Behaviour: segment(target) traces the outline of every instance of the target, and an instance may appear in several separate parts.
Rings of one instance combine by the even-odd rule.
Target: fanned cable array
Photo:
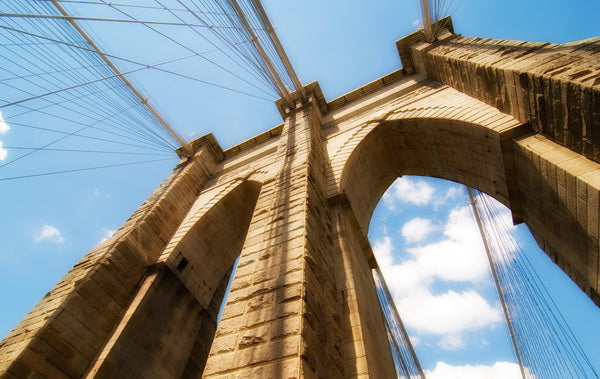
[[[143,82],[166,92],[155,82],[183,83],[190,92],[215,89],[271,102],[280,96],[289,101],[289,92],[301,87],[259,0],[155,0],[143,2],[128,0],[114,2],[103,0],[14,0],[0,4],[0,181],[148,162],[174,158],[173,150],[186,143],[155,108],[166,95],[151,97],[138,83]],[[184,110],[189,113],[202,111],[202,103],[196,109]],[[32,156],[36,158],[35,165],[28,162]],[[102,41],[111,41],[107,46],[102,46]]]
[[[529,259],[511,234],[511,226],[507,217],[503,217],[501,207],[486,194],[467,188],[473,212],[479,227],[489,258],[493,276],[505,314],[509,330],[517,358],[521,366],[521,373],[524,378],[599,378],[597,374],[549,293],[536,273]]]
[[[237,59],[250,63],[251,71],[247,72],[254,77],[268,83],[271,89],[280,96],[289,100],[289,92],[293,90],[303,90],[277,37],[262,5],[259,0],[191,0],[198,7],[211,10],[205,14],[198,14],[180,1],[177,1],[184,6],[202,23],[228,25],[230,28],[211,28],[211,30],[221,41],[234,47],[233,53]]]
[[[121,158],[134,155],[143,157],[143,162],[166,158],[177,144],[169,134],[160,126],[158,121],[76,30],[66,20],[28,17],[2,17],[0,32],[0,107],[5,125],[9,125],[14,130],[30,130],[26,138],[10,138],[15,142],[2,147],[11,153],[0,162],[0,169],[6,169],[39,152],[68,152],[72,159],[75,154],[90,153],[114,156],[119,155],[121,160],[103,159],[98,166],[109,166],[135,163],[129,158],[125,161]],[[59,11],[52,3],[44,1],[21,1],[17,0],[0,4],[3,14],[51,15],[60,16]],[[11,178],[1,174],[0,179],[6,180]],[[37,175],[33,173],[19,176]],[[57,157],[58,164],[62,157]]]
[[[378,296],[385,318],[386,331],[398,377],[403,379],[418,378],[424,379],[425,376],[419,361],[406,330],[403,324],[386,283],[383,275],[379,267],[375,267],[372,271],[376,286]]]

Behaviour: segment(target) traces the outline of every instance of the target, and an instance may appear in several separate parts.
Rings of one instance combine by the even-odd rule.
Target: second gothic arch
[[[600,165],[533,132],[513,119],[512,126],[494,129],[501,117],[506,121],[506,115],[495,111],[496,117],[484,106],[480,113],[488,113],[488,118],[479,116],[484,122],[466,121],[435,116],[436,110],[421,110],[427,117],[392,117],[377,123],[366,124],[365,133],[354,134],[346,143],[346,151],[333,158],[331,183],[336,183],[335,190],[344,193],[350,204],[361,229],[367,232],[372,212],[385,191],[397,177],[404,175],[420,175],[437,177],[454,181],[476,188],[494,197],[512,210],[515,221],[525,221],[540,246],[594,301],[598,302],[598,221],[598,199],[600,195],[600,186],[593,181],[593,173],[600,169]]]

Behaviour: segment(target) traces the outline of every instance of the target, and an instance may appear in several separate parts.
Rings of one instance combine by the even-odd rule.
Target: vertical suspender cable
[[[498,275],[495,264],[493,260],[487,237],[485,233],[481,217],[474,198],[471,188],[467,186],[467,191],[476,222],[481,236],[492,273],[495,285],[500,299],[510,336],[521,373],[522,379],[526,378],[525,372],[521,356],[517,343],[510,315],[508,311],[506,302],[499,282]]]
[[[426,378],[408,334],[401,319],[397,309],[393,302],[393,298],[388,288],[383,275],[379,266],[374,267],[377,280],[381,286],[383,293],[390,303],[392,311],[392,316],[395,320],[394,326],[398,328],[402,336],[404,346],[408,349],[412,365],[416,366],[419,375],[422,379]],[[395,347],[399,350],[399,347],[396,340],[394,340]],[[392,324],[388,327],[392,329]],[[407,374],[410,374],[407,368]],[[386,323],[388,323],[387,318],[386,319]],[[402,362],[403,366],[404,362]]]

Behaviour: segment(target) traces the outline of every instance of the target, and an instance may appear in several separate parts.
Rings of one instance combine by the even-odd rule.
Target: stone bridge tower
[[[0,345],[0,376],[9,378],[126,377],[155,378],[195,377],[220,378],[388,378],[396,376],[371,272],[376,263],[365,234],[376,202],[396,177],[406,174],[434,176],[463,183],[490,194],[512,210],[514,221],[527,223],[542,248],[596,303],[600,305],[599,255],[600,140],[600,38],[561,45],[468,38],[454,34],[450,26],[434,44],[425,43],[419,31],[397,42],[403,68],[334,100],[325,101],[317,84],[307,85],[308,99],[290,108],[278,103],[284,123],[224,152],[210,134],[193,142],[194,156],[185,159],[112,238],[89,252],[41,301]],[[232,272],[235,276],[219,324],[216,319]]]

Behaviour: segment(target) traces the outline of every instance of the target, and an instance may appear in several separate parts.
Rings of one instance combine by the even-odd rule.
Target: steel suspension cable
[[[89,103],[90,107],[83,107],[93,113],[95,113],[100,116],[103,114],[97,111],[98,107],[101,104],[95,103]],[[49,101],[50,105],[57,105],[64,102],[70,102],[74,100],[72,99],[62,97],[66,100],[62,102],[58,102]],[[83,94],[77,97],[77,101],[80,101],[84,99],[89,95]],[[93,92],[90,92],[91,94],[104,92],[104,89]],[[38,83],[32,81],[31,83],[40,87],[45,88]],[[65,109],[73,110],[73,107],[65,107]],[[152,134],[155,133],[151,130],[148,131]],[[119,83],[118,87],[122,85],[122,83]],[[169,145],[169,147],[174,147],[173,145]],[[92,119],[97,120],[97,119],[92,117]],[[178,58],[180,59],[186,59],[185,58]],[[17,114],[12,117],[18,116]],[[21,90],[23,91],[27,93],[27,91]],[[41,109],[44,107],[42,107],[37,109]],[[163,62],[163,64],[165,63],[167,62]]]
[[[145,153],[141,152],[121,151],[94,150],[76,149],[69,149],[47,148],[32,147],[12,146],[1,146],[5,149],[22,150],[38,150],[42,151],[63,152],[91,153],[111,154],[128,155],[143,155],[164,156],[168,156],[172,157],[172,154],[162,153]]]
[[[69,137],[88,129],[103,121],[101,119],[95,123],[85,126],[74,131],[66,133],[65,135],[48,143],[29,152],[23,155],[2,164],[0,164],[0,168],[4,167],[22,159],[35,153],[41,150],[57,143],[64,140]],[[106,117],[107,119],[113,116],[111,115]]]
[[[270,94],[266,92],[261,88],[250,82],[246,79],[212,60],[199,53],[195,50],[175,39],[158,30],[158,29],[148,24],[142,24],[146,27],[156,33],[176,44],[181,47],[193,53],[199,57],[241,80],[252,86],[258,90],[268,95]],[[131,19],[134,19],[134,16],[122,10],[118,9],[116,10]],[[190,24],[190,29],[200,36],[204,38],[204,36],[200,33]],[[176,14],[172,13],[175,17],[183,23],[186,23],[183,19]],[[109,6],[113,5],[102,0],[103,3]],[[161,1],[155,0],[159,5],[162,5]]]
[[[482,221],[471,188],[467,187],[468,196],[471,203],[473,212],[475,216],[476,222],[481,235],[485,250],[490,266],[495,284],[501,303],[506,323],[508,327],[511,340],[513,347],[521,373],[522,378],[525,379],[525,372],[520,350],[516,340],[515,334],[512,323],[511,317],[509,313],[505,298],[500,285],[496,266],[491,254],[490,242],[484,231]]]
[[[180,8],[175,8],[160,6],[155,6],[135,4],[131,4],[110,2],[110,6],[114,7],[133,8],[148,9],[163,10],[177,12],[187,12],[187,10]],[[105,2],[97,1],[68,0],[56,0],[60,3],[68,3],[90,5],[107,5]],[[53,0],[33,0],[39,2],[50,2]],[[205,12],[199,11],[202,13],[208,13],[210,12]]]
[[[144,63],[142,63],[129,59],[106,53],[105,54],[106,56],[112,58],[121,60],[125,62],[131,63],[142,66],[151,66],[152,69],[180,77],[203,83],[212,86],[224,89],[271,102],[273,100],[242,91],[241,91],[225,86],[213,83],[187,75],[157,67]],[[87,51],[93,51],[93,49],[50,38],[45,36],[10,27],[4,25],[0,25],[0,28],[37,37],[43,39],[50,40],[50,41]]]
[[[191,154],[191,150],[187,143],[155,109],[131,83],[110,60],[106,56],[94,41],[92,41],[89,37],[74,20],[69,20],[69,22],[72,26],[86,41],[97,52],[99,57],[109,66],[111,70],[115,72],[131,91],[148,109],[164,128],[168,130],[170,134],[174,137],[189,154]],[[56,7],[63,16],[68,16],[66,11],[56,0],[52,0],[52,4]]]
[[[0,12],[0,18],[14,18],[21,19],[25,18],[40,19],[55,19],[71,21],[95,21],[106,22],[129,23],[141,24],[177,26],[211,28],[238,28],[231,26],[200,24],[193,24],[177,22],[156,21],[152,20],[122,19],[115,19],[95,17],[71,16],[64,15],[42,14],[11,13],[10,13]]]
[[[378,265],[372,272],[380,304],[384,314],[385,324],[392,353],[398,376],[404,378],[417,378],[426,379],[415,351],[395,305],[391,294],[388,288],[383,275]]]
[[[164,161],[173,160],[173,158],[168,158],[166,159],[158,159],[141,161],[124,163],[115,164],[73,169],[65,170],[50,172],[39,173],[19,176],[7,177],[0,178],[0,181],[6,181],[38,177],[78,172],[96,170],[110,168],[129,166],[143,164],[148,163],[152,163]]]
[[[94,110],[98,109],[98,106],[102,105],[97,103],[95,104],[90,104],[91,107],[87,107],[84,109],[87,109],[94,113],[98,113]],[[70,29],[61,29],[71,33],[70,34],[74,36],[73,38],[69,38],[65,35],[64,37],[69,39],[70,40],[78,40],[82,39],[78,36],[74,35],[72,30]],[[47,51],[47,55],[51,60],[53,56],[53,55],[51,51]],[[55,29],[56,24],[51,24],[49,29]],[[98,62],[96,53],[90,57],[97,60]],[[68,49],[65,53],[72,55],[73,52],[69,50]],[[56,61],[56,64],[60,65],[62,61],[58,60],[60,61]],[[41,62],[47,61],[47,59],[40,59]],[[74,56],[73,55],[73,59],[77,60],[78,58]],[[78,77],[84,78],[81,76],[76,74],[75,76],[80,76]],[[33,83],[31,84],[40,85],[37,83]],[[61,31],[57,31],[58,33],[62,33]],[[81,98],[85,99],[85,95]],[[103,96],[102,93],[101,96]]]
[[[476,219],[479,214],[480,231],[483,239],[487,245],[492,269],[496,271],[495,279],[501,300],[504,299],[505,309],[513,329],[515,349],[521,356],[524,369],[521,373],[528,378],[546,378],[569,377],[598,378],[598,375],[554,302],[525,254],[510,233],[510,223],[490,197],[478,191],[473,190],[469,197]]]

